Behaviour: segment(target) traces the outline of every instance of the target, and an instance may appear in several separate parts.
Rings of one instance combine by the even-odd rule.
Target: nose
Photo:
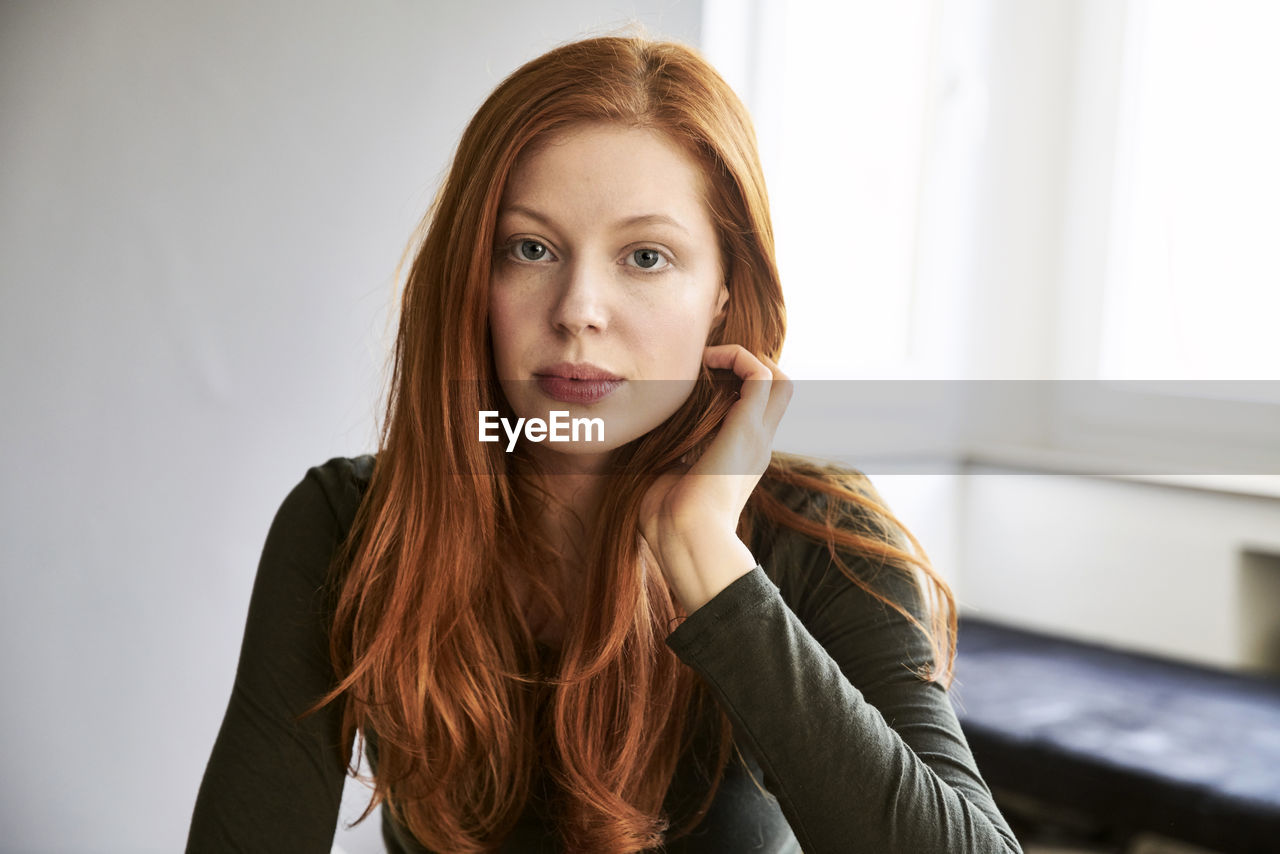
[[[567,262],[565,268],[559,294],[552,311],[552,322],[555,327],[571,335],[578,335],[590,330],[602,332],[607,328],[609,315],[607,281],[604,273],[580,262]]]

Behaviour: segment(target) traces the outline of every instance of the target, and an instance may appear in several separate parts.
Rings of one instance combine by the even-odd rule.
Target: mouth
[[[623,379],[603,369],[588,363],[573,364],[562,363],[543,368],[533,373],[538,386],[544,394],[560,402],[582,404],[594,403],[610,395],[624,383]]]
[[[578,381],[621,381],[622,378],[608,371],[593,364],[585,362],[577,363],[564,362],[546,366],[534,371],[534,376],[538,378],[547,377]]]

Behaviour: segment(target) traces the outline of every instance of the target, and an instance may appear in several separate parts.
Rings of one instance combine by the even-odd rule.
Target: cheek
[[[645,349],[660,363],[679,368],[678,373],[686,373],[691,370],[696,371],[701,362],[706,340],[711,328],[711,319],[700,302],[683,306],[683,310],[661,312],[658,316],[651,317],[645,331]]]
[[[491,297],[488,312],[490,333],[496,342],[506,337],[508,329],[507,319],[509,315],[506,305],[499,299]]]
[[[547,290],[543,282],[535,277],[521,277],[517,275],[505,275],[492,278],[489,290],[489,306],[490,326],[495,332],[500,328],[506,335],[518,337],[532,327],[538,317],[542,316],[546,307],[543,295]]]
[[[489,326],[495,363],[501,369],[511,360],[518,341],[520,329],[515,321],[520,315],[516,307],[512,305],[509,299],[491,290],[489,309]]]

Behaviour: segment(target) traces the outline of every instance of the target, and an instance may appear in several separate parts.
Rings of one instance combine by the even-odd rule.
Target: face
[[[592,123],[571,128],[521,155],[507,182],[498,217],[489,317],[497,375],[517,417],[546,419],[552,410],[568,411],[570,418],[602,418],[604,441],[539,442],[536,452],[575,456],[582,465],[656,428],[686,401],[698,376],[708,336],[727,301],[716,229],[705,201],[705,179],[698,164],[660,131]]]

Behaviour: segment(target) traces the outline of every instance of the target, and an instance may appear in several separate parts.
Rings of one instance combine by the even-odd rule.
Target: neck
[[[546,505],[541,517],[541,523],[548,534],[561,547],[566,558],[577,559],[576,546],[584,545],[596,520],[604,485],[604,477],[596,474],[548,474],[541,483],[554,499]]]
[[[547,504],[543,515],[545,520],[568,524],[574,537],[583,534],[594,524],[597,510],[604,492],[606,477],[603,473],[608,461],[608,454],[573,455],[553,453],[538,456],[542,473],[538,483],[555,499]]]

